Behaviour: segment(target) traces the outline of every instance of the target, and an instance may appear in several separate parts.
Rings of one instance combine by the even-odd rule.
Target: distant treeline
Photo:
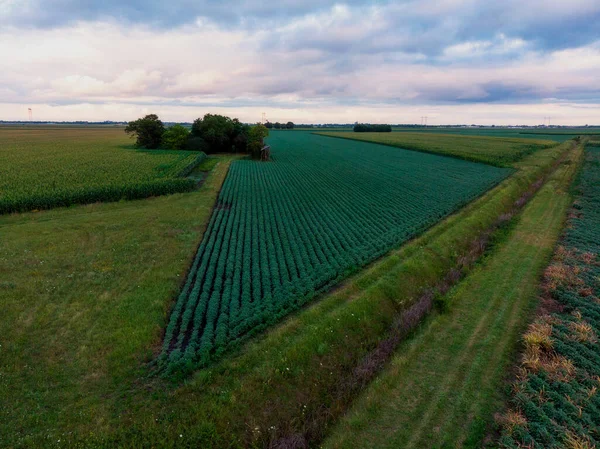
[[[294,129],[295,125],[294,123],[290,121],[286,123],[282,123],[278,122],[272,123],[267,121],[264,126],[268,129]]]
[[[354,132],[392,132],[392,126],[388,124],[355,124],[353,128]]]

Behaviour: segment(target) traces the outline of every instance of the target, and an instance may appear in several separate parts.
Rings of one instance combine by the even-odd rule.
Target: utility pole
[[[28,108],[28,117],[29,121],[32,121],[33,116],[32,111],[32,109],[30,108]]]

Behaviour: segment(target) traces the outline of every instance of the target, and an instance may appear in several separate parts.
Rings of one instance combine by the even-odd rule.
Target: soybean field
[[[513,170],[437,155],[417,152],[357,141],[327,138],[306,132],[272,132],[269,142],[272,148],[272,162],[264,163],[242,160],[232,164],[185,284],[176,302],[165,335],[160,363],[172,370],[205,365],[229,347],[274,323],[306,303],[318,293],[412,237],[483,193],[510,174]]]
[[[176,151],[143,151],[132,148],[132,141],[123,133],[123,128],[81,127],[22,127],[0,127],[0,214],[104,201],[117,201],[121,199],[135,199],[190,190],[196,186],[194,181],[183,177],[205,157],[204,153]]]

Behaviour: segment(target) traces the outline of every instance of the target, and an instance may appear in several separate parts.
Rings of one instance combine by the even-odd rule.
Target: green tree
[[[236,152],[247,152],[248,133],[249,135],[250,126],[246,124],[241,122],[236,118],[232,119],[233,126],[233,130],[231,136],[231,141],[232,145]]]
[[[212,153],[217,152],[232,152],[232,138],[235,126],[233,120],[228,117],[216,114],[207,113],[203,118],[199,118],[194,121],[192,127],[192,135],[203,139]]]
[[[261,151],[264,145],[264,139],[269,135],[269,131],[265,126],[260,123],[258,123],[251,127],[248,134],[248,143],[247,145],[248,151],[254,159],[259,159],[261,155]]]
[[[163,123],[156,114],[149,114],[144,117],[134,121],[129,122],[125,130],[126,133],[136,137],[136,146],[151,149],[158,148],[161,144],[162,138],[165,128]]]
[[[273,125],[275,129],[281,129],[282,127],[281,123],[277,122],[276,121],[274,125]]]
[[[294,123],[290,121],[288,121],[285,126],[288,129],[293,129],[294,127]]]
[[[182,150],[186,145],[190,132],[187,128],[179,124],[176,124],[166,129],[163,134],[162,140],[164,148],[175,150]]]

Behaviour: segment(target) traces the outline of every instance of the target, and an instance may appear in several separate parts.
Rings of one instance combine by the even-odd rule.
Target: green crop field
[[[518,128],[496,127],[468,127],[470,128],[459,127],[394,127],[393,132],[407,132],[412,133],[417,132],[431,134],[450,134],[466,136],[484,136],[500,138],[542,139],[563,142],[572,139],[577,136],[587,136],[600,135],[600,128],[587,127],[575,128]]]
[[[203,159],[204,153],[169,151],[142,151],[133,149],[130,141],[121,128],[81,127],[62,127],[0,127],[0,214],[6,213],[104,201],[117,201],[123,198],[133,199],[192,190],[195,186],[195,181],[181,177]]]
[[[476,197],[510,174],[511,170],[451,158],[347,140],[333,139],[306,133],[272,132],[273,163],[238,161],[233,163],[187,281],[177,301],[165,336],[162,359],[173,369],[205,363],[232,343],[268,326],[304,304],[318,292],[422,231]]]
[[[543,315],[532,325],[524,336],[525,345],[520,376],[514,387],[510,410],[503,420],[504,430],[500,443],[503,448],[533,447],[556,448],[591,448],[600,445],[600,396],[597,392],[600,385],[600,356],[598,352],[598,336],[600,332],[600,209],[600,146],[587,146],[586,159],[575,191],[577,195],[565,234],[545,275],[545,283],[548,294],[557,304],[552,315]]]
[[[538,150],[554,146],[559,143],[550,140],[528,139],[505,137],[500,138],[480,136],[451,135],[432,133],[396,132],[388,133],[323,132],[322,132],[318,132],[321,135],[377,143],[407,149],[448,155],[468,160],[487,163],[498,166],[504,166],[513,163]]]

